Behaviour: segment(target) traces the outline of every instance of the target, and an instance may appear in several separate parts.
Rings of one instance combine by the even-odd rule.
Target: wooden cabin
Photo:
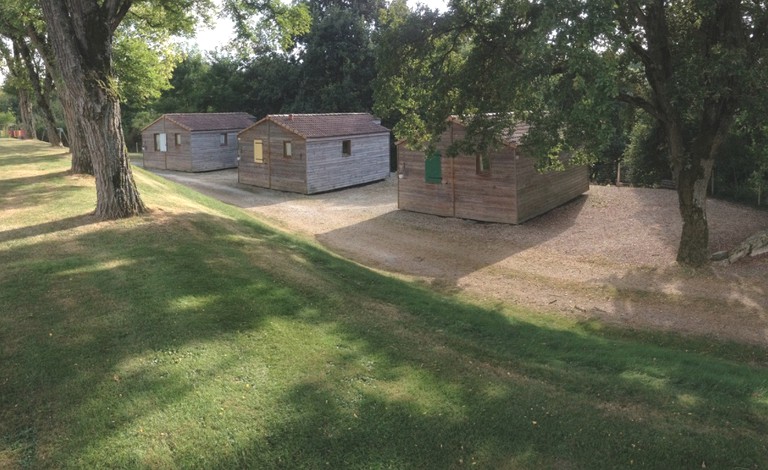
[[[240,156],[239,167],[239,183],[260,187],[306,194],[318,193],[385,179],[389,174],[389,153],[390,131],[371,115],[366,113],[348,113],[344,114],[287,114],[267,116],[238,134]]]
[[[482,221],[518,224],[544,213],[577,197],[589,189],[589,172],[586,166],[570,167],[564,171],[540,173],[535,168],[535,159],[521,154],[517,150],[519,139],[528,131],[528,126],[520,125],[507,135],[503,147],[486,156],[460,155],[453,157],[446,156],[446,150],[453,143],[464,138],[467,129],[458,119],[451,119],[437,146],[437,152],[427,157],[425,153],[409,149],[406,140],[397,143],[398,165],[398,207],[403,210]]]
[[[237,133],[254,123],[257,119],[248,113],[176,113],[163,115],[142,130],[142,144],[145,168],[151,168],[190,172],[200,172],[237,167]]]

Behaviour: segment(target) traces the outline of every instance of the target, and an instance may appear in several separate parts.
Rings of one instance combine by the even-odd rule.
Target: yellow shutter
[[[262,140],[254,140],[254,162],[257,163],[264,163],[263,154],[263,145]]]

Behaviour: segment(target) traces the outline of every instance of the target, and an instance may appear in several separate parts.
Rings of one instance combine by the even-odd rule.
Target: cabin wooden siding
[[[307,194],[322,192],[384,179],[389,175],[389,134],[383,134],[311,139],[306,139],[269,120],[265,120],[246,129],[238,134],[239,155],[238,178],[239,183],[265,188]],[[263,163],[255,163],[254,158],[254,140],[262,140]],[[342,144],[343,140],[351,140],[352,152],[350,156],[342,156]],[[292,143],[292,158],[286,158],[283,153],[285,140]]]
[[[553,171],[545,173],[538,172],[535,168],[535,162],[533,158],[523,156],[518,161],[517,198],[518,224],[544,213],[568,202],[589,190],[589,168],[585,165],[569,167],[562,171]]]
[[[534,159],[518,154],[515,146],[505,146],[490,154],[490,171],[478,173],[476,156],[460,155],[451,158],[445,156],[447,148],[454,142],[465,137],[465,127],[452,121],[436,145],[442,156],[442,184],[425,183],[425,154],[408,148],[406,141],[397,144],[398,164],[398,207],[403,210],[483,221],[517,224],[548,211],[574,198],[588,190],[588,170],[586,166],[573,167],[561,172],[537,173]]]
[[[255,126],[242,131],[238,136],[238,182],[241,183],[264,188],[270,188],[269,175],[269,148],[267,144],[269,137],[268,126]],[[262,163],[257,163],[254,159],[254,140],[262,140]]]
[[[306,162],[307,180],[307,193],[310,194],[342,188],[385,179],[389,174],[389,134],[353,136],[320,139],[308,139],[307,144],[307,156]],[[348,156],[344,156],[342,152],[342,142],[349,139],[352,153]]]
[[[188,160],[187,156],[190,146],[190,135],[189,131],[165,119],[161,119],[144,129],[142,133],[142,143],[144,167],[158,169],[173,169],[168,166],[169,161],[172,167],[179,166],[183,160]],[[166,151],[155,150],[155,144],[154,135],[166,133]],[[181,134],[181,146],[175,146],[175,134]]]
[[[188,166],[189,170],[178,170],[199,172],[233,168],[237,167],[237,133],[239,130],[218,130],[216,131],[199,131],[190,133],[190,152],[188,155]],[[227,134],[227,144],[222,146],[220,142],[220,138],[221,134]]]
[[[142,143],[144,158],[144,167],[150,168],[189,172],[200,172],[231,168],[237,167],[237,133],[240,129],[206,131],[190,131],[165,118],[160,119],[142,131]],[[154,134],[166,134],[166,152],[155,150]],[[220,135],[227,133],[227,146],[220,145]],[[176,134],[180,135],[180,144],[176,146]]]
[[[449,130],[441,136],[437,146],[440,156],[442,181],[438,183],[429,183],[425,182],[426,172],[425,162],[426,158],[426,153],[409,149],[405,141],[397,143],[398,171],[398,209],[449,217],[454,216],[453,165],[454,159],[445,156],[445,150],[451,142],[451,135]]]
[[[306,141],[299,136],[270,121],[265,121],[241,132],[238,136],[240,149],[239,182],[245,184],[272,189],[293,192],[306,193]],[[260,164],[254,162],[253,140],[262,140],[263,157],[264,163]],[[289,159],[284,154],[284,145],[285,141],[291,141],[292,155]]]

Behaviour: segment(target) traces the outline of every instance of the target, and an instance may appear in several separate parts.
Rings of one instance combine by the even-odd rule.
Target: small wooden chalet
[[[589,175],[587,166],[570,167],[564,171],[540,173],[535,169],[535,159],[518,153],[517,147],[520,139],[528,130],[528,125],[519,125],[505,137],[505,146],[488,155],[459,155],[455,157],[446,157],[446,149],[453,143],[464,138],[467,128],[458,120],[452,118],[441,137],[435,154],[428,156],[421,152],[409,149],[406,141],[397,142],[398,166],[398,207],[403,210],[482,221],[518,224],[544,213],[577,197],[589,189]]]
[[[237,133],[254,123],[257,119],[248,113],[176,113],[164,115],[142,130],[142,144],[145,167],[150,168],[192,172],[200,172],[237,167]]]
[[[390,131],[371,115],[366,113],[347,113],[343,114],[288,114],[267,116],[238,134],[240,154],[239,171],[239,183],[285,191],[310,194],[332,190],[385,179],[389,174],[389,147]]]

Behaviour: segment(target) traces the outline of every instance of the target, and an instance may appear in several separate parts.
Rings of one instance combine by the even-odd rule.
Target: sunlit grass
[[[67,175],[68,160],[40,144],[0,140],[0,467],[5,468],[557,468],[768,468],[768,376],[764,349],[663,334],[622,330],[503,305],[477,304],[367,270],[328,253],[310,241],[271,230],[243,212],[133,168],[150,215],[107,223],[90,218],[95,199],[91,178]]]

